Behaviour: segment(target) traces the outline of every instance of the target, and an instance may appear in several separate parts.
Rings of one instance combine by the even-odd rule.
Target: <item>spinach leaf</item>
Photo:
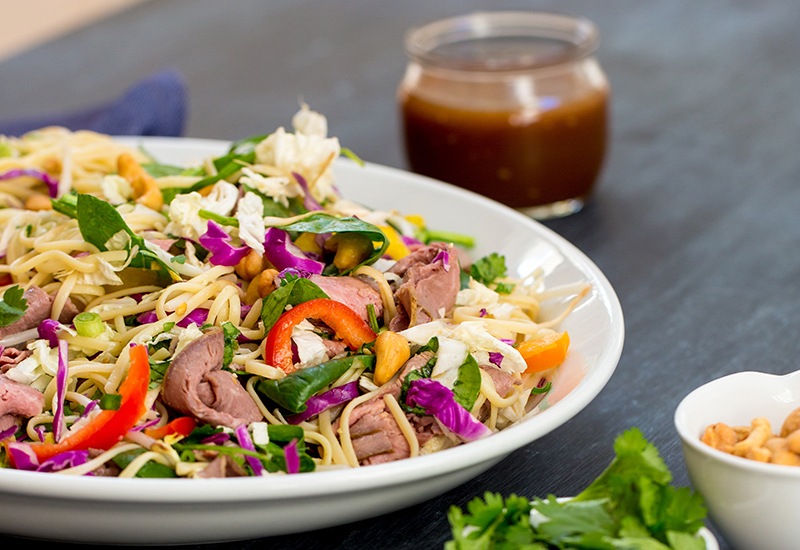
[[[368,237],[373,242],[373,251],[366,259],[353,269],[363,265],[368,265],[373,263],[381,257],[389,246],[389,241],[385,234],[377,226],[353,217],[339,218],[325,213],[316,213],[302,219],[282,227],[282,229],[290,232],[319,234],[334,233],[359,233]]]
[[[261,135],[256,135],[241,139],[233,142],[229,150],[229,155],[242,155],[254,151],[255,146],[268,137],[271,134],[263,134]]]
[[[330,297],[318,286],[308,279],[299,277],[288,280],[277,289],[268,295],[262,304],[261,316],[266,333],[272,328],[280,316],[285,311],[287,306],[294,306],[315,299],[322,298],[326,299]]]
[[[288,443],[295,439],[299,441],[304,441],[304,432],[302,427],[291,425],[269,425],[267,429],[270,441]]]
[[[148,461],[139,469],[135,476],[139,478],[174,478],[178,477],[172,468],[157,462],[152,461]],[[129,465],[133,460],[146,451],[143,449],[137,449],[117,455],[111,459],[113,462],[123,469]]]
[[[252,164],[255,159],[255,154],[252,150],[244,152],[233,152],[215,159],[214,163],[217,173],[213,175],[206,176],[189,187],[183,188],[167,188],[162,190],[162,194],[164,198],[164,202],[168,204],[178,194],[183,194],[198,191],[223,179],[226,179],[242,169],[243,164]]]
[[[458,376],[453,388],[454,400],[467,410],[471,411],[477,399],[480,392],[481,382],[481,377],[480,368],[477,362],[471,354],[468,354],[464,363],[459,367]]]
[[[86,242],[93,244],[99,249],[103,251],[109,250],[108,243],[114,237],[123,232],[128,235],[130,242],[124,247],[130,252],[135,244],[138,250],[136,257],[131,261],[130,266],[150,269],[153,263],[159,264],[174,279],[181,279],[170,264],[162,259],[155,253],[148,249],[144,239],[131,230],[118,210],[108,202],[88,194],[78,194],[76,205],[76,216],[81,234]]]
[[[14,285],[6,290],[0,302],[0,327],[4,327],[8,326],[22,318],[27,309],[27,299],[23,297],[24,291],[18,285]]]
[[[149,162],[141,165],[144,170],[150,175],[155,178],[178,175],[199,176],[205,175],[205,170],[201,168],[189,168],[189,169],[178,166],[163,164],[156,162]]]
[[[270,196],[268,196],[257,189],[241,182],[240,185],[245,191],[254,193],[262,199],[263,207],[263,217],[278,217],[287,218],[306,211],[302,206],[302,203],[295,199],[290,199],[288,207],[283,205]]]
[[[354,365],[356,361],[370,368],[374,365],[375,357],[367,355],[357,355],[344,358],[332,360],[318,365],[297,370],[278,380],[265,379],[259,382],[256,387],[257,392],[264,395],[281,407],[295,413],[303,412],[307,408],[305,404],[308,399],[337,379]]]

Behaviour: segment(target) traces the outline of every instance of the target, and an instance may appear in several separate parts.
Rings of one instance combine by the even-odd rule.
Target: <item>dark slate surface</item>
[[[487,7],[547,9],[588,16],[599,25],[603,38],[599,56],[614,89],[612,149],[595,202],[578,215],[546,224],[580,247],[604,271],[618,292],[626,317],[626,346],[616,374],[597,399],[562,428],[510,456],[484,475],[440,497],[378,519],[300,535],[207,546],[222,549],[440,548],[449,535],[446,510],[488,490],[527,495],[572,495],[586,485],[611,458],[613,436],[631,426],[638,426],[660,449],[680,485],[688,483],[672,418],[676,405],[688,391],[720,375],[751,369],[784,374],[797,369],[800,277],[800,154],[800,110],[797,106],[800,13],[794,0],[652,0],[496,2],[461,1],[277,0],[164,0],[150,2],[59,40],[0,63],[0,120],[107,102],[132,83],[162,68],[174,68],[184,73],[191,98],[186,136],[233,139],[287,125],[301,98],[328,117],[332,134],[369,161],[403,168],[394,91],[403,70],[402,36],[407,27],[436,18]],[[22,541],[0,536],[4,546]]]

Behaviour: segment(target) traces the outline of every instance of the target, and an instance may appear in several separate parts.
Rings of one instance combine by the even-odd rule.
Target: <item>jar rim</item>
[[[469,14],[442,19],[409,29],[405,36],[405,50],[409,58],[422,64],[447,69],[471,72],[506,72],[535,69],[577,61],[593,54],[599,45],[599,33],[595,24],[587,18],[553,13],[526,11],[478,11]],[[504,57],[474,59],[452,55],[442,51],[442,47],[470,41],[475,42],[482,40],[504,38],[538,38],[560,43],[558,51],[513,53]]]

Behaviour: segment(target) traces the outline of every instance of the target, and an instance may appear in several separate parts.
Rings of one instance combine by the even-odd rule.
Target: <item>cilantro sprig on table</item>
[[[670,485],[673,477],[655,447],[646,440],[639,430],[634,428],[619,435],[614,444],[616,456],[606,470],[582,492],[571,500],[559,502],[551,494],[547,499],[535,498],[531,500],[514,495],[504,499],[499,494],[489,493],[468,503],[466,515],[459,507],[452,507],[449,514],[453,537],[445,546],[445,550],[513,550],[591,549],[600,550],[640,549],[645,550],[703,550],[706,543],[695,534],[703,525],[706,512],[701,496],[686,488],[676,488]]]

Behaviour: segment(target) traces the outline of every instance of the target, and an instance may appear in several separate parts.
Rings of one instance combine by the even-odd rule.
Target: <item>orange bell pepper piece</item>
[[[328,299],[315,299],[297,305],[281,315],[268,334],[264,342],[264,356],[266,363],[281,369],[288,374],[296,370],[293,359],[291,334],[293,327],[306,319],[314,319],[322,321],[334,331],[337,336],[351,349],[357,349],[363,344],[371,342],[376,338],[376,334],[362,318],[350,308],[343,303]]]
[[[548,335],[541,339],[522,342],[517,348],[528,366],[524,373],[532,373],[541,372],[555,367],[559,365],[565,360],[570,342],[568,333],[566,331],[562,333],[555,333]]]
[[[145,400],[149,383],[150,371],[149,359],[146,347],[141,345],[133,345],[130,350],[131,363],[126,378],[120,386],[121,403],[118,410],[104,410],[82,428],[59,443],[32,443],[31,447],[41,462],[67,451],[95,449],[107,450],[120,441],[124,436],[138,421],[146,411]]]

